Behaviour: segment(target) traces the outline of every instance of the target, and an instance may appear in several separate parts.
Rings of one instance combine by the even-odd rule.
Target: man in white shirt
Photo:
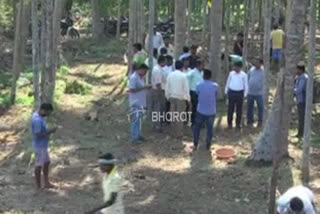
[[[164,42],[162,46],[158,49],[159,54],[161,52],[159,51],[163,48],[165,48],[167,50],[167,54],[173,57],[174,57],[174,48],[172,44],[170,44],[170,38],[167,36],[164,37]]]
[[[152,71],[151,81],[152,85],[152,98],[151,96],[152,102],[152,108],[153,106],[152,112],[156,112],[154,113],[158,115],[161,113],[161,115],[164,111],[165,100],[164,91],[165,87],[164,82],[164,72],[163,68],[166,64],[166,57],[161,55],[158,59],[158,64],[154,66],[153,70]],[[162,130],[162,125],[164,121],[160,121],[160,117],[156,119],[158,120],[152,121],[153,125],[153,128],[161,132]]]
[[[164,86],[166,86],[168,76],[170,76],[168,75],[174,71],[173,61],[173,57],[169,55],[167,55],[166,58],[166,66],[163,68],[164,72],[163,79],[164,77],[163,83],[164,81]],[[168,115],[168,119],[167,116],[165,119],[168,124],[170,120],[170,119],[168,114],[167,114],[170,110],[170,101],[167,99],[166,98],[165,105],[165,115]],[[164,88],[165,90],[165,87]]]
[[[152,39],[153,43],[153,48],[158,50],[159,50],[159,49],[163,44],[164,43],[163,38],[158,28],[155,28],[154,30],[154,34]],[[148,51],[149,43],[149,35],[147,35],[145,41],[145,47]]]
[[[306,187],[302,186],[296,186],[298,187],[293,187],[291,188],[280,197],[277,201],[277,213],[280,214],[316,214],[314,206],[314,196],[311,190]]]
[[[228,127],[232,129],[233,121],[233,115],[236,107],[236,127],[240,129],[241,129],[242,113],[243,103],[244,97],[246,97],[248,93],[248,81],[247,74],[243,71],[242,70],[243,65],[241,61],[234,63],[234,70],[230,72],[227,81],[225,88],[225,94],[227,94],[228,98]]]
[[[116,161],[112,154],[108,153],[98,158],[100,159],[98,161],[101,171],[104,175],[102,184],[104,196],[104,202],[102,205],[87,212],[84,214],[93,214],[99,211],[103,214],[124,214],[123,197],[122,184],[123,186],[123,180],[118,171],[115,165]]]
[[[176,70],[170,74],[169,75],[167,81],[165,93],[167,99],[170,100],[170,107],[171,117],[172,115],[171,121],[173,125],[173,134],[179,138],[183,136],[183,122],[187,122],[182,120],[186,117],[182,117],[182,113],[185,111],[186,107],[186,101],[190,103],[190,98],[188,81],[186,76],[183,72],[183,64],[180,60],[175,63]]]

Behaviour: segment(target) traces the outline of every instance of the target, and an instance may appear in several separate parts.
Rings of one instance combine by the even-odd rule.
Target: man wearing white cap
[[[115,165],[116,161],[112,154],[108,153],[98,158],[100,159],[98,161],[101,171],[104,175],[102,184],[104,196],[104,203],[100,206],[90,211],[86,212],[86,214],[93,214],[99,211],[104,214],[124,214],[123,197],[121,190],[122,184],[123,184],[123,180],[118,171]]]

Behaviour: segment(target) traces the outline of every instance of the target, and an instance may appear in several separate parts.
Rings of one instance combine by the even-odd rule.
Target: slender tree
[[[92,18],[92,28],[93,26],[92,33],[94,38],[99,38],[103,36],[103,32],[104,28],[103,23],[101,21],[101,17],[100,8],[99,4],[100,0],[91,0]]]
[[[28,17],[28,13],[30,9],[30,5],[29,3],[24,1],[25,0],[21,0],[18,4],[18,8],[16,22],[15,32],[14,53],[13,60],[12,83],[11,87],[10,100],[12,104],[14,104],[16,99],[16,85],[18,80],[21,73],[24,69],[24,62],[25,48],[27,35]]]
[[[311,130],[313,99],[313,86],[314,72],[315,62],[316,40],[316,17],[317,5],[315,0],[311,0],[310,8],[311,12],[310,22],[309,41],[309,46],[308,69],[308,74],[309,76],[307,86],[307,93],[306,106],[304,131],[303,146],[302,170],[302,179],[304,185],[309,185],[310,176],[309,173],[310,151],[310,140]]]
[[[225,42],[224,63],[224,67],[225,69],[224,74],[228,74],[230,65],[229,64],[229,58],[228,60],[229,52],[230,28],[230,16],[231,8],[229,6],[231,2],[230,0],[226,0],[226,11],[225,16],[226,14],[225,23]],[[224,85],[219,86],[222,88],[224,88]]]
[[[179,58],[178,57],[181,53],[186,40],[186,12],[187,0],[175,0],[175,37],[174,41],[175,47],[175,58]]]
[[[207,23],[208,25],[207,18],[207,0],[202,0],[202,16],[203,22],[202,37],[202,43],[205,44],[207,39],[206,36],[207,38]]]
[[[127,74],[129,73],[131,65],[132,65],[133,51],[133,44],[138,42],[139,43],[143,44],[143,40],[144,26],[141,25],[143,25],[144,13],[143,1],[137,0],[130,0],[129,3],[129,18],[130,16],[129,25],[128,48],[128,69]]]
[[[211,34],[210,55],[211,53],[210,60],[210,66],[211,68],[215,68],[215,71],[214,76],[220,86],[222,86],[224,82],[224,76],[221,69],[221,47],[222,25],[222,16],[223,4],[223,0],[214,0],[213,2],[212,0],[211,13]],[[221,97],[223,93],[219,93]]]
[[[153,64],[153,40],[154,28],[153,30],[154,23],[155,17],[154,19],[155,13],[155,0],[149,0],[149,38],[148,57],[149,57],[148,59],[150,71],[149,70],[148,81],[150,85],[151,83],[152,72]]]
[[[34,108],[36,109],[41,106],[40,105],[40,91],[39,80],[40,74],[39,76],[40,68],[40,37],[39,39],[40,33],[39,24],[38,9],[38,5],[39,1],[37,0],[32,0],[32,58],[33,78]]]
[[[270,64],[270,50],[271,44],[270,40],[271,32],[271,15],[272,9],[271,4],[272,6],[272,0],[264,0],[264,7],[263,5],[264,11],[264,38],[263,49],[264,69],[265,74],[264,89],[264,122],[268,116],[269,96],[269,84]]]
[[[186,44],[189,46],[191,46],[192,40],[191,35],[192,37],[192,28],[191,30],[192,26],[192,10],[193,4],[192,6],[193,0],[187,0],[187,9],[188,7],[187,12],[187,40]]]
[[[117,32],[116,37],[119,41],[120,40],[121,28],[121,12],[122,4],[122,0],[118,0],[117,16]]]
[[[41,91],[41,103],[47,102],[51,103],[53,100],[54,91],[55,87],[55,75],[56,71],[54,70],[55,65],[52,59],[54,59],[53,46],[54,42],[53,41],[53,21],[54,1],[50,0],[44,0],[42,6],[42,20],[41,43],[41,54],[42,58],[41,59],[42,63],[41,84],[40,83]]]
[[[243,62],[245,70],[246,72],[247,68],[246,63],[247,62],[248,54],[248,45],[250,22],[250,12],[249,14],[250,8],[250,0],[245,0],[244,8],[245,8],[244,28],[244,36],[243,53]]]
[[[285,46],[285,69],[281,73],[279,77],[276,95],[272,106],[271,111],[263,130],[258,139],[251,156],[251,159],[257,161],[272,161],[273,157],[272,148],[273,150],[273,142],[279,143],[279,156],[282,157],[288,155],[288,133],[291,116],[291,108],[293,104],[293,90],[296,65],[299,60],[299,54],[303,46],[305,13],[306,3],[305,1],[296,0],[292,0],[292,5],[288,12],[292,14],[287,16],[288,21]]]

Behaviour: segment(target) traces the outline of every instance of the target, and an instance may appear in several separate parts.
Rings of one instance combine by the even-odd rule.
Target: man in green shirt
[[[146,52],[143,50],[142,49],[142,45],[139,43],[137,43],[133,45],[134,56],[133,57],[133,63],[138,65],[139,66],[145,63],[145,61],[147,58],[148,57]]]

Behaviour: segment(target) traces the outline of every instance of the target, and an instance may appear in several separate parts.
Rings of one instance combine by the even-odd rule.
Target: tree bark
[[[40,37],[39,39],[40,31],[39,27],[38,6],[38,0],[32,0],[32,58],[33,78],[33,82],[34,102],[34,109],[38,109],[40,106],[40,92],[39,79],[39,75],[40,67],[39,69],[40,61]]]
[[[92,16],[92,28],[93,26],[92,33],[94,38],[101,38],[103,35],[104,27],[102,22],[101,21],[101,16],[100,11],[99,0],[91,0]]]
[[[16,85],[19,78],[21,72],[23,72],[24,68],[24,61],[25,49],[27,34],[27,28],[29,20],[28,19],[28,10],[30,9],[30,5],[23,0],[21,0],[18,4],[15,33],[14,52],[13,60],[12,81],[10,97],[11,104],[14,104],[16,100]]]
[[[249,14],[250,8],[250,0],[245,0],[245,4],[244,6],[245,10],[244,27],[244,36],[243,53],[243,60],[244,70],[247,71],[247,67],[246,64],[248,56],[248,40],[250,24],[250,12]]]
[[[55,0],[54,6],[53,19],[53,56],[52,60],[54,65],[54,70],[56,70],[59,66],[59,55],[60,57],[59,50],[59,43],[61,35],[60,24],[63,13],[63,8],[65,8],[65,6],[66,0]],[[54,81],[55,79],[55,74],[54,76]],[[55,71],[54,74],[56,73]]]
[[[192,32],[191,34],[192,28],[191,30],[192,26],[192,2],[194,1],[190,0],[187,0],[187,8],[188,6],[187,15],[187,40],[186,42],[187,46],[191,46],[192,40],[191,35],[192,37]]]
[[[42,21],[41,44],[42,65],[41,82],[41,103],[52,103],[53,99],[54,92],[55,86],[55,76],[56,72],[54,68],[55,66],[53,59],[55,54],[53,52],[53,46],[54,42],[53,35],[54,37],[53,30],[53,21],[54,1],[50,0],[44,0],[42,7],[43,12],[42,17]]]
[[[116,36],[117,40],[120,40],[121,30],[121,14],[122,0],[118,0],[118,4],[117,17],[117,32]]]
[[[211,13],[211,34],[210,55],[211,53],[210,60],[210,67],[215,69],[213,74],[214,78],[215,78],[220,86],[224,85],[224,77],[223,73],[221,69],[221,47],[222,25],[222,16],[223,4],[223,0],[214,0],[213,2],[212,0]],[[219,93],[220,98],[222,98],[223,93]],[[220,88],[220,92],[222,92],[222,88],[221,86]],[[228,57],[225,58],[228,59]]]
[[[225,21],[225,41],[224,64],[224,76],[229,73],[229,66],[230,68],[228,57],[230,53],[229,52],[230,31],[230,13],[231,15],[230,1],[226,1],[226,11],[225,16],[226,14]],[[225,81],[223,81],[223,85],[220,85],[220,88],[224,89],[224,85]]]
[[[272,161],[273,159],[272,151],[273,147],[273,142],[279,143],[279,156],[282,157],[288,155],[288,133],[291,116],[291,110],[293,103],[293,91],[295,72],[297,63],[299,60],[299,54],[303,45],[304,32],[305,10],[306,8],[305,1],[296,0],[292,0],[292,7],[289,8],[291,15],[289,15],[290,19],[288,21],[288,28],[286,33],[285,52],[285,70],[281,72],[279,80],[275,99],[271,111],[264,128],[255,146],[250,159],[257,161]]]
[[[313,86],[314,74],[315,62],[316,40],[316,16],[317,8],[316,0],[311,0],[311,5],[310,7],[311,11],[310,22],[309,41],[309,45],[308,68],[308,77],[309,75],[307,86],[306,112],[305,113],[304,135],[303,142],[303,148],[302,169],[302,180],[304,185],[308,186],[310,179],[309,167],[310,157],[310,142],[312,117],[313,97]]]
[[[128,41],[129,39],[128,46],[128,69],[127,74],[129,73],[132,65],[133,51],[133,44],[137,43],[141,43],[143,46],[143,32],[146,32],[141,29],[145,28],[141,25],[143,25],[142,20],[144,16],[144,13],[143,2],[139,0],[130,0],[129,3],[129,32]],[[142,12],[143,15],[141,15]]]
[[[155,0],[149,0],[149,42],[147,43],[149,44],[148,51],[148,60],[149,68],[148,83],[151,84],[152,73],[152,69],[154,65],[153,64],[153,36],[150,36],[150,35],[154,35],[154,31],[153,27],[154,25],[155,7]]]
[[[271,37],[270,39],[271,33],[271,29],[272,5],[272,0],[264,0],[264,7],[263,5],[264,11],[264,40],[263,49],[264,69],[265,74],[264,89],[264,121],[265,123],[268,116],[269,106],[269,84],[270,64],[270,57]]]
[[[202,5],[202,14],[203,22],[202,37],[202,43],[205,44],[206,44],[207,36],[207,22],[208,24],[207,19],[207,0],[203,0]]]
[[[187,0],[175,0],[175,37],[174,41],[175,47],[175,58],[177,59],[182,52],[183,46],[185,45],[186,37],[186,12]]]

